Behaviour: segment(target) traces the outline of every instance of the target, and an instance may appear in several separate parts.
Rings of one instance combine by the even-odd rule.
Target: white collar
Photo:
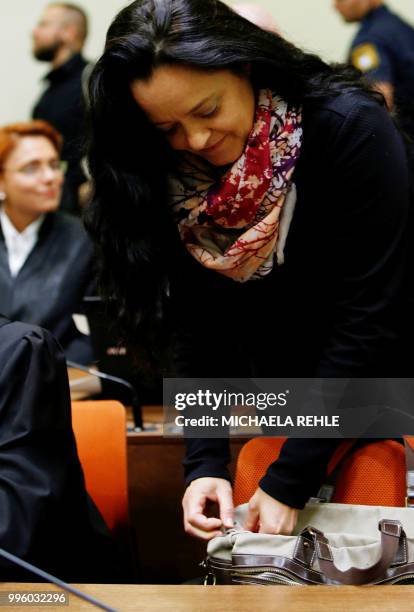
[[[20,233],[15,227],[2,206],[0,209],[0,221],[8,254],[8,260],[10,271],[13,278],[17,275],[36,244],[38,239],[38,235],[40,227],[45,217],[44,214],[31,223]]]
[[[5,240],[7,245],[10,241],[18,237],[26,239],[32,239],[36,237],[39,231],[41,225],[45,217],[45,214],[43,214],[30,224],[21,232],[18,231],[13,224],[2,206],[0,209],[0,220]]]

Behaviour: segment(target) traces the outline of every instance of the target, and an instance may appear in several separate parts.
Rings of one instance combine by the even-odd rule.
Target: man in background
[[[32,115],[34,119],[44,119],[54,126],[62,135],[64,140],[62,152],[62,158],[66,164],[66,174],[60,209],[79,215],[79,195],[81,187],[86,181],[81,165],[83,141],[85,129],[85,107],[82,86],[84,72],[87,62],[81,54],[88,32],[88,21],[85,12],[75,4],[56,2],[47,6],[33,32],[33,55],[37,60],[50,63],[52,69],[44,78],[47,83],[47,87],[34,107]]]
[[[350,23],[359,22],[360,26],[352,42],[349,57],[349,62],[366,76],[384,96],[390,110],[396,107],[400,119],[401,127],[414,140],[414,28],[389,10],[382,0],[334,0],[334,6],[346,22]]]

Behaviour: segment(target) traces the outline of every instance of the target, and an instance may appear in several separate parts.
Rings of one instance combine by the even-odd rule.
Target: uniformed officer
[[[398,16],[392,13],[381,0],[334,0],[334,6],[346,22],[360,22],[360,27],[352,43],[348,60],[366,76],[375,83],[376,88],[382,92],[390,109],[396,106],[399,112],[401,124],[404,130],[414,138],[414,28]]]

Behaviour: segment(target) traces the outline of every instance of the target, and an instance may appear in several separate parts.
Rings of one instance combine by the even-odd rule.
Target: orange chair
[[[239,453],[237,461],[233,492],[234,498],[234,502],[236,505],[244,503],[248,501],[254,493],[258,486],[259,482],[264,475],[269,465],[279,457],[280,451],[286,439],[287,438],[254,438],[243,445]]]
[[[358,449],[345,459],[338,476],[332,501],[340,503],[391,506],[404,506],[406,493],[406,470],[404,446],[393,440],[377,441]]]
[[[125,409],[122,404],[116,401],[73,401],[72,406],[72,420],[77,446],[79,458],[84,472],[86,488],[102,515],[107,525],[115,537],[123,539],[125,534],[129,529],[127,463],[126,418]]]
[[[338,475],[333,502],[369,505],[404,506],[406,493],[405,476],[405,458],[404,449],[402,445],[392,440],[384,440],[369,444],[357,450],[345,459]],[[240,451],[237,463],[234,487],[234,498],[235,504],[245,503],[250,499],[270,464],[278,458],[281,449],[286,438],[255,438],[246,443]],[[338,462],[347,451],[352,443],[348,441],[340,445],[328,465],[328,474],[332,471]]]

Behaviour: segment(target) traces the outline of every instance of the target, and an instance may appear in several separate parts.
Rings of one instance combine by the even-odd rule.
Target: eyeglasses
[[[4,170],[10,172],[18,173],[28,177],[34,177],[40,175],[47,169],[57,174],[66,172],[67,166],[67,162],[60,160],[52,160],[52,161],[45,163],[38,161],[32,162],[20,168],[12,168],[4,167]]]

